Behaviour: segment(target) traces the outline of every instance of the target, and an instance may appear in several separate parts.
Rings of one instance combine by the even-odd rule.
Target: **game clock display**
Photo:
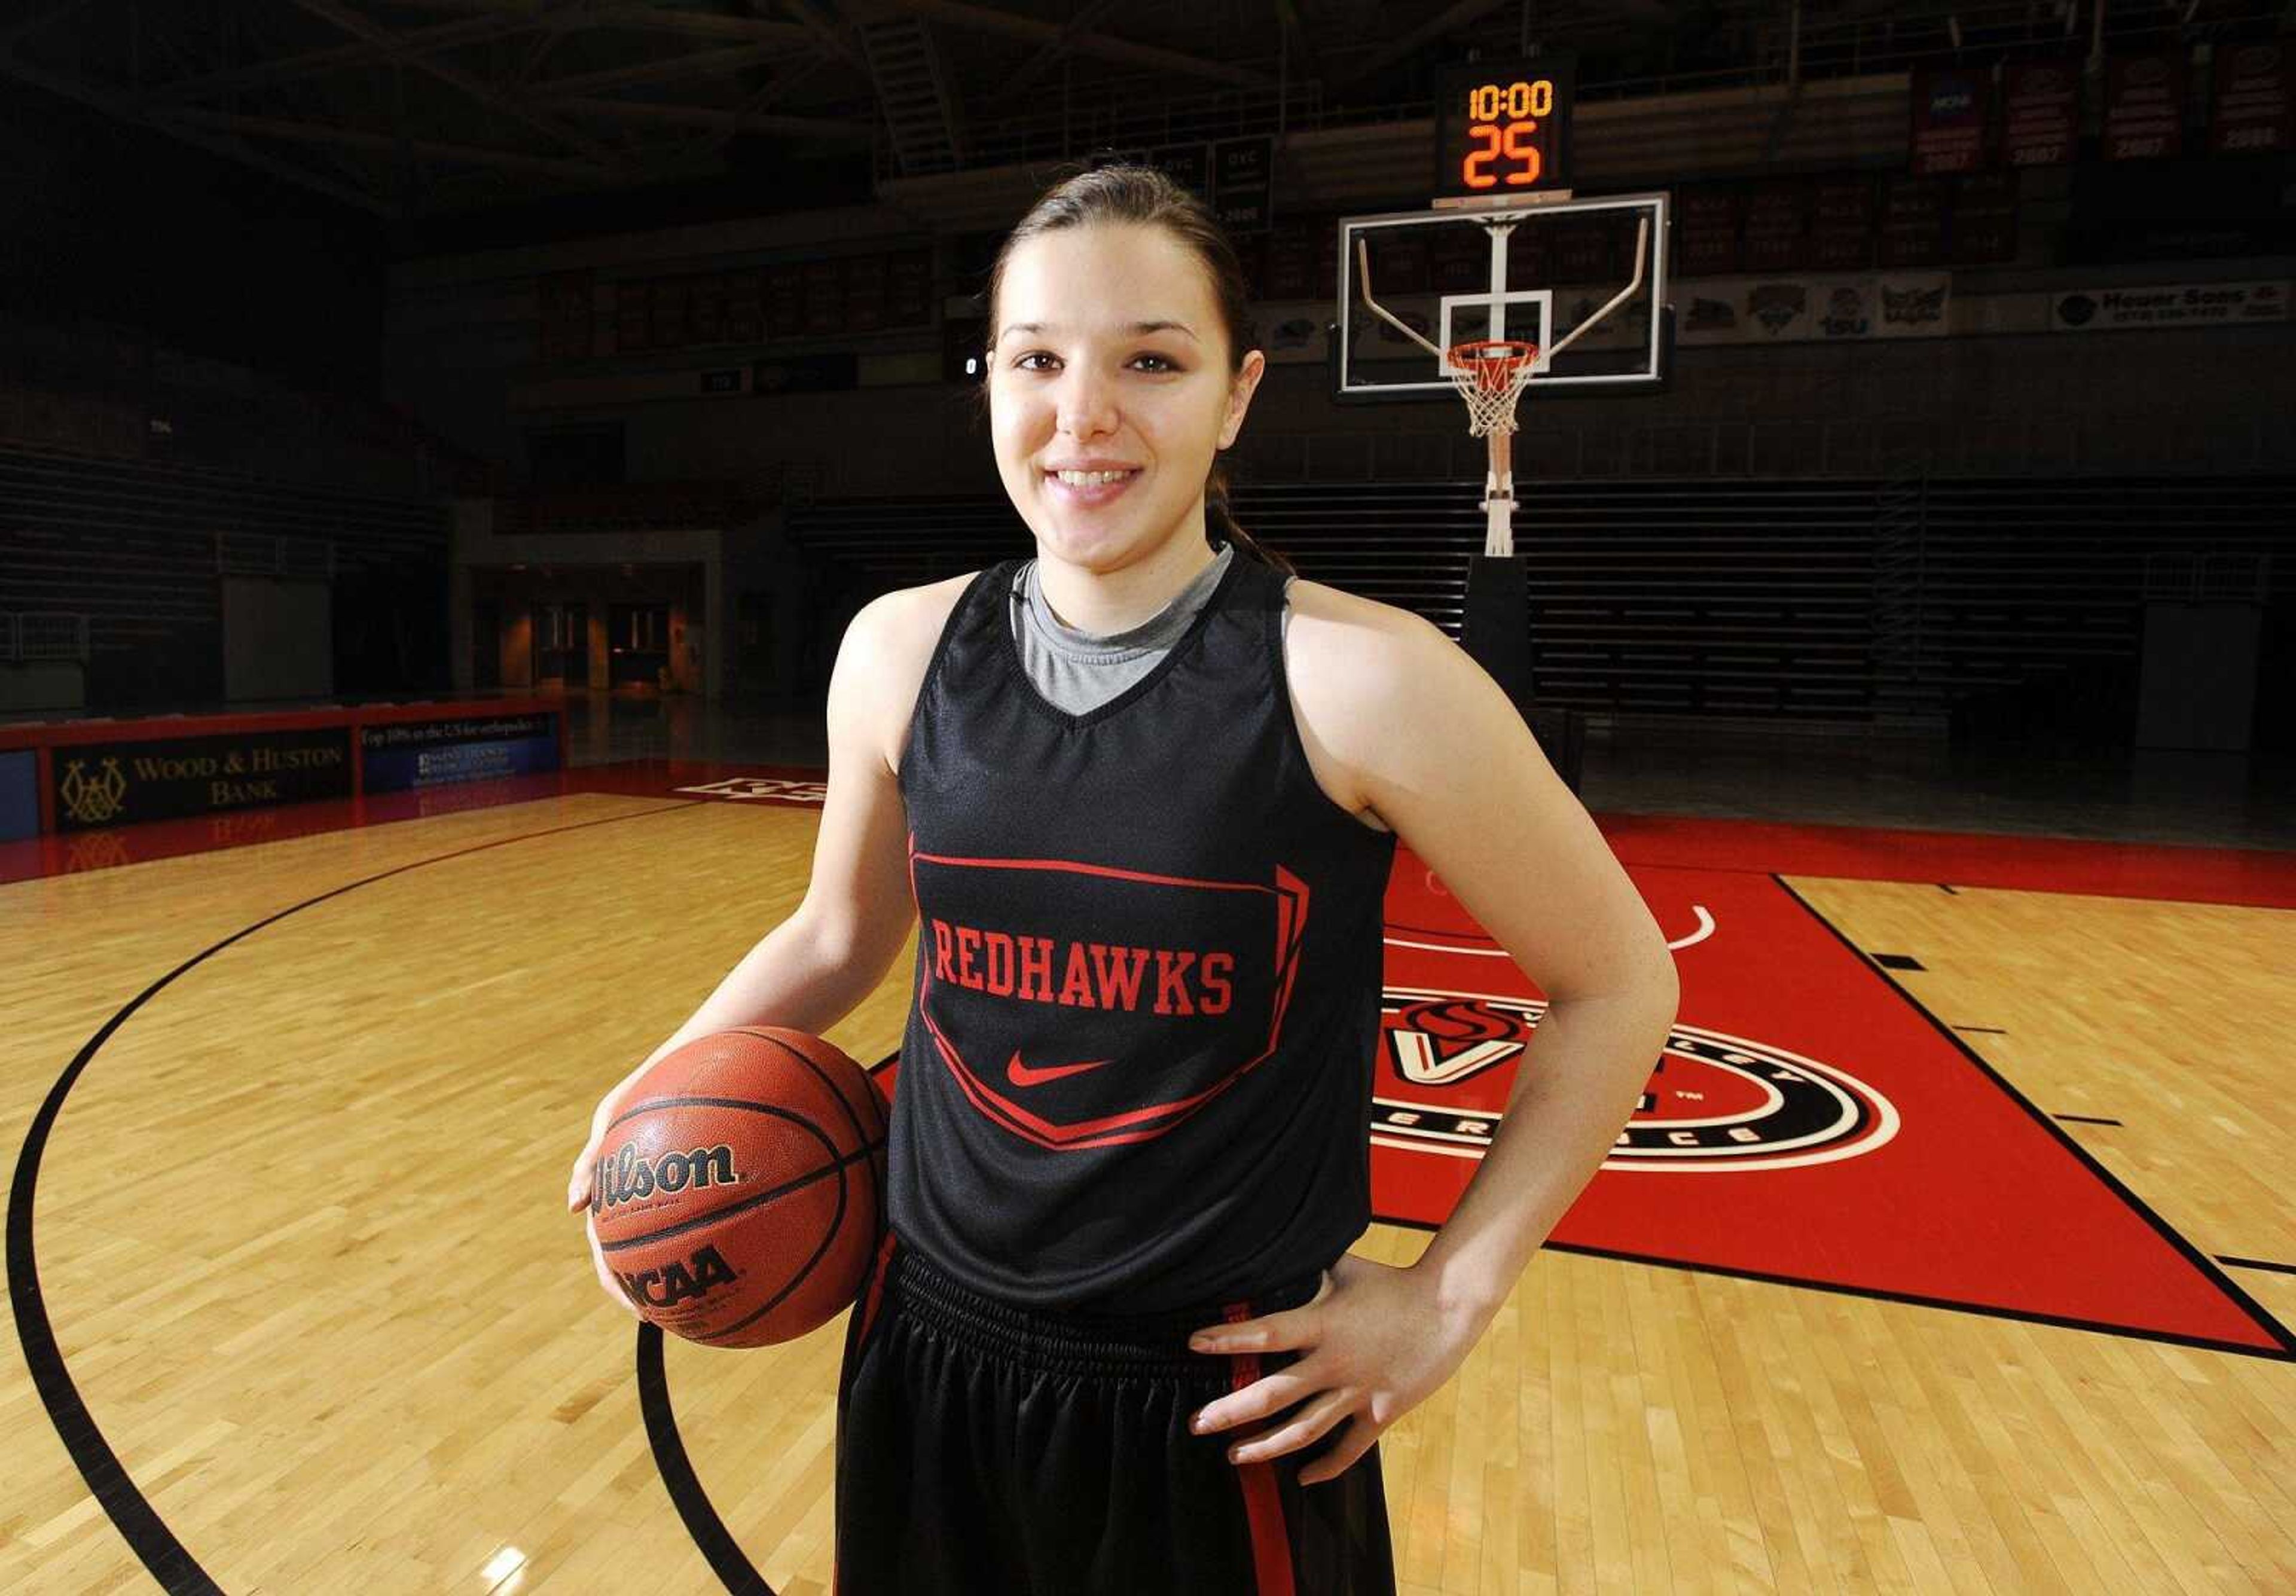
[[[1436,199],[1487,199],[1570,189],[1570,128],[1577,58],[1568,55],[1543,55],[1538,58],[1447,67],[1437,77],[1435,105],[1436,169],[1432,191]]]

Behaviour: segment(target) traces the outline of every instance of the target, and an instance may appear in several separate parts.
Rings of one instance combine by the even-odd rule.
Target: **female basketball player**
[[[888,1233],[848,1326],[838,1403],[836,1568],[841,1592],[1390,1592],[1394,1583],[1376,1440],[1456,1370],[1629,1115],[1673,1019],[1677,988],[1665,941],[1624,873],[1497,685],[1439,629],[1413,613],[1294,578],[1228,516],[1216,453],[1234,442],[1263,374],[1236,256],[1200,203],[1151,169],[1117,166],[1078,174],[1045,195],[1010,236],[990,276],[986,402],[1002,481],[1035,539],[1035,557],[873,600],[846,630],[830,689],[831,777],[808,898],[599,1108],[568,1193],[582,1207],[598,1142],[628,1082],[685,1040],[742,1024],[826,1031],[875,986],[916,924],[920,945],[889,1142]],[[1453,1214],[1413,1265],[1395,1268],[1347,1252],[1370,1219],[1365,1116],[1381,1019],[1382,901],[1399,836],[1549,996],[1494,1142]],[[899,470],[898,436],[856,440]]]

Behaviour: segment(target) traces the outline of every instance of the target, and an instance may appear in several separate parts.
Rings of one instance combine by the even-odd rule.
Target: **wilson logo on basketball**
[[[705,1296],[716,1287],[734,1284],[737,1276],[713,1246],[706,1246],[685,1263],[673,1263],[664,1268],[616,1275],[633,1301],[643,1306],[663,1308]]]
[[[598,1213],[623,1203],[643,1200],[660,1193],[670,1193],[738,1182],[730,1146],[720,1144],[712,1148],[664,1153],[650,1164],[639,1156],[635,1145],[625,1145],[616,1155],[599,1159],[593,1188],[592,1213]]]

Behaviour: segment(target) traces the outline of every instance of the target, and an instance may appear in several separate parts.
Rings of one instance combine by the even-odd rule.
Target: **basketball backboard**
[[[1361,401],[1458,396],[1447,363],[1365,303],[1365,276],[1378,307],[1442,350],[1472,339],[1534,340],[1542,350],[1527,397],[1562,391],[1628,391],[1663,384],[1670,359],[1670,314],[1667,308],[1668,195],[1652,193],[1500,206],[1465,202],[1409,211],[1343,217],[1339,223],[1340,290],[1335,344],[1338,399]]]

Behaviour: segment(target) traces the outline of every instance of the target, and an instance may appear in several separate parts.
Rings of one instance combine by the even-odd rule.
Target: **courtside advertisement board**
[[[404,791],[434,785],[549,771],[559,768],[558,751],[551,717],[540,714],[429,722],[369,724],[359,728],[365,789],[369,794]]]

